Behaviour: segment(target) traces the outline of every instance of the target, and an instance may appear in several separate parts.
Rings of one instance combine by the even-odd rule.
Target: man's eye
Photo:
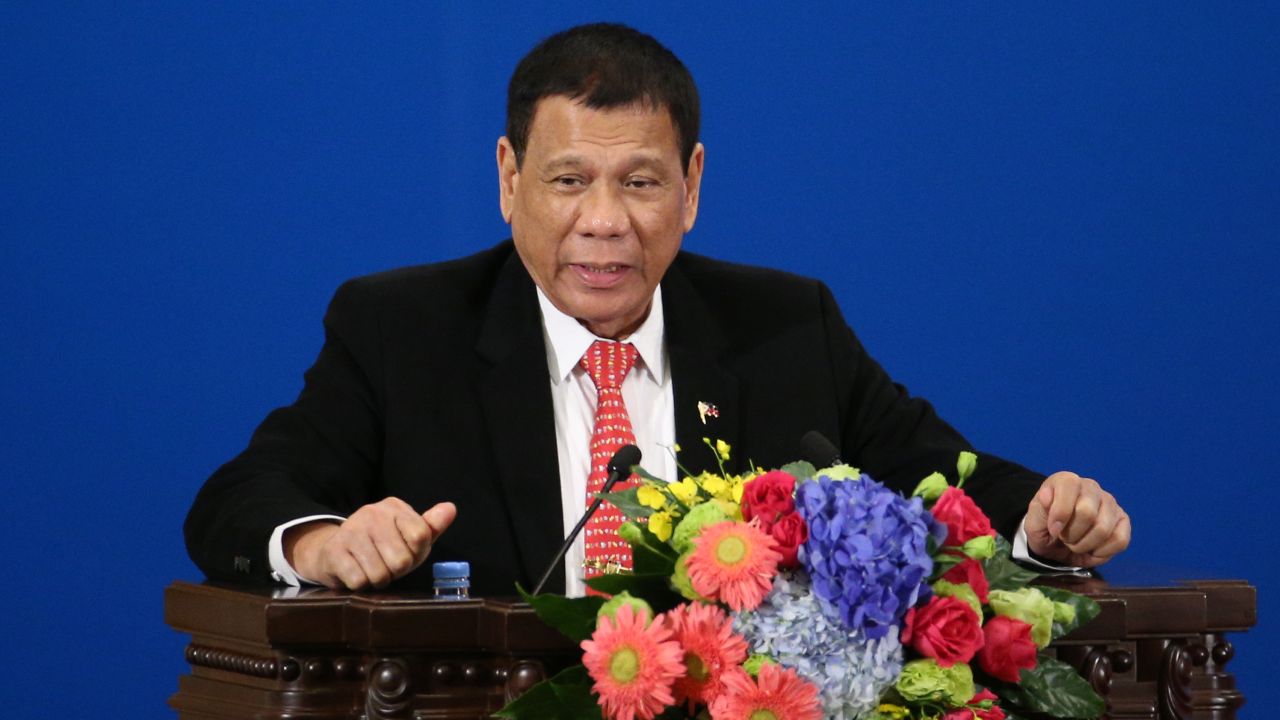
[[[630,178],[625,183],[627,187],[642,189],[652,188],[658,186],[658,182],[649,178]]]
[[[569,187],[575,187],[583,185],[584,181],[580,178],[575,176],[560,176],[553,179],[553,184]]]

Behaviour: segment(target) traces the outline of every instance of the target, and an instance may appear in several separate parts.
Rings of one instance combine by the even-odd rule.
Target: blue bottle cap
[[[470,577],[470,569],[469,562],[463,561],[456,561],[454,562],[438,562],[433,564],[433,578],[437,580],[448,579],[465,579]]]

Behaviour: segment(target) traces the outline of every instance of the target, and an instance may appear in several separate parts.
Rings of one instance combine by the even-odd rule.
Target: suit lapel
[[[545,347],[534,285],[514,251],[498,276],[477,343],[477,353],[489,366],[481,375],[478,391],[490,436],[491,452],[515,538],[526,587],[539,577],[562,539],[562,518],[557,447]]]
[[[716,462],[701,439],[722,440],[737,448],[740,428],[739,381],[723,362],[729,346],[716,319],[693,285],[680,269],[678,258],[662,281],[665,333],[673,381],[676,439],[681,447],[681,463],[692,472],[716,469]],[[735,451],[731,470],[743,467],[747,459]],[[699,402],[714,406],[714,410],[706,415],[699,413]]]

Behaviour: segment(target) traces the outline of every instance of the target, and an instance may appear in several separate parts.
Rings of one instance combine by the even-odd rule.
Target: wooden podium
[[[192,637],[185,654],[191,668],[168,703],[185,719],[381,719],[485,718],[544,677],[576,661],[579,649],[539,621],[526,605],[505,599],[437,600],[421,594],[354,593],[178,582],[165,589],[165,620],[171,627]],[[1224,633],[1245,630],[1256,623],[1256,590],[1243,581],[1193,581],[1162,586],[1116,587],[1095,579],[1056,578],[1048,583],[1087,594],[1102,605],[1098,618],[1052,646],[1059,658],[1074,665],[1108,702],[1110,718],[1168,720],[1233,718],[1245,699],[1226,668],[1235,651]]]

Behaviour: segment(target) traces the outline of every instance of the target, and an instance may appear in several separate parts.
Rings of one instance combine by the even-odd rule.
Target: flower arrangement
[[[637,469],[641,485],[604,496],[630,518],[618,532],[633,547],[634,571],[587,581],[600,595],[571,599],[553,595],[525,596],[542,619],[582,644],[583,662],[538,685],[496,714],[508,718],[815,720],[823,718],[879,720],[998,720],[1031,715],[1070,718],[1097,718],[1106,706],[1076,671],[1044,650],[1051,642],[1093,618],[1099,610],[1095,602],[1067,591],[1029,585],[1035,574],[1012,563],[1008,546],[962,487],[977,463],[973,453],[960,453],[955,487],[939,473],[928,476],[907,499],[847,465],[819,470],[804,462],[732,476],[723,469],[731,448],[707,439],[721,469],[668,483]]]

